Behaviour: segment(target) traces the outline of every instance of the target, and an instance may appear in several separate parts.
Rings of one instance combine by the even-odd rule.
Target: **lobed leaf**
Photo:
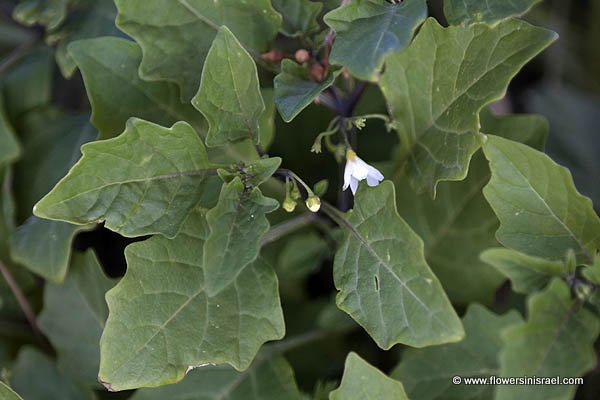
[[[241,2],[237,0],[206,1],[202,0],[115,0],[119,12],[116,26],[135,39],[142,49],[143,57],[139,75],[146,80],[165,80],[177,83],[181,90],[182,100],[187,101],[196,93],[200,82],[199,72],[202,68],[216,33],[220,26],[227,26],[242,42],[245,47],[254,54],[264,52],[281,27],[281,16],[272,8],[270,0],[257,0]]]
[[[58,355],[57,367],[67,375],[89,386],[98,386],[97,374],[100,361],[99,341],[108,315],[108,310],[105,300],[105,293],[114,286],[115,282],[105,276],[92,250],[85,253],[76,253],[72,259],[70,271],[62,285],[48,284],[44,292],[44,307],[38,319],[39,325],[41,329],[52,344]]]
[[[321,82],[313,81],[309,79],[306,68],[292,60],[284,59],[281,64],[281,72],[274,78],[275,98],[275,103],[280,114],[285,122],[290,122],[305,108],[311,104],[323,91],[331,86],[341,71],[341,70],[331,73]]]
[[[435,196],[436,184],[441,181],[465,179],[470,158],[482,143],[482,137],[479,133],[479,111],[486,105],[502,97],[510,81],[522,66],[556,39],[556,33],[532,26],[522,21],[507,20],[492,27],[480,24],[470,26],[443,28],[433,19],[429,19],[423,26],[412,44],[405,51],[392,53],[387,57],[386,70],[382,77],[380,84],[400,138],[402,163],[397,168],[406,168],[412,183],[419,193],[427,191]]]
[[[260,259],[246,266],[230,285],[213,295],[207,294],[204,276],[203,251],[208,229],[202,210],[197,209],[192,212],[176,238],[172,239],[156,236],[146,241],[130,245],[126,249],[128,268],[125,276],[106,296],[110,312],[101,341],[101,358],[99,379],[111,390],[122,390],[134,388],[159,386],[180,381],[189,369],[207,364],[229,364],[238,370],[247,369],[263,342],[283,338],[285,328],[279,299],[277,278],[270,266]]]
[[[53,361],[39,350],[31,346],[24,346],[21,349],[12,370],[11,385],[25,400],[95,400],[95,396],[93,391],[74,382],[59,371]]]
[[[386,399],[409,400],[401,383],[395,380],[390,378],[364,360],[352,351],[347,358],[341,383],[339,388],[331,392],[329,396],[329,400],[351,400],[374,399]]]
[[[500,354],[501,376],[556,377],[580,377],[595,367],[597,361],[593,346],[600,332],[600,320],[591,312],[581,307],[576,300],[571,299],[569,288],[564,282],[556,278],[545,291],[531,296],[528,301],[528,321],[509,328],[502,334],[503,348]],[[502,385],[497,387],[496,400],[504,400],[520,398],[533,400],[550,399],[563,400],[572,399],[576,389],[575,385]]]
[[[362,80],[376,80],[383,64],[384,58],[389,52],[403,50],[411,41],[415,31],[423,22],[427,16],[427,5],[425,0],[405,0],[401,2],[393,3],[383,0],[356,0],[343,5],[325,15],[324,20],[336,33],[336,39],[332,48],[330,59],[331,63],[343,65],[353,75]]]
[[[496,290],[503,280],[502,275],[482,262],[478,257],[483,250],[499,245],[494,235],[499,225],[497,218],[481,192],[491,176],[487,161],[481,152],[476,152],[470,164],[470,168],[466,179],[460,182],[443,182],[438,185],[437,194],[435,200],[426,194],[417,194],[411,187],[406,176],[396,182],[397,192],[397,204],[399,212],[425,243],[425,256],[428,263],[441,282],[453,303],[466,304],[476,301],[491,305]],[[482,132],[508,137],[541,149],[548,132],[548,123],[543,117],[532,115],[515,115],[498,117],[485,109],[480,114]]]
[[[91,226],[78,226],[63,222],[46,220],[31,215],[34,204],[44,196],[68,171],[81,155],[80,146],[96,138],[98,132],[88,123],[89,115],[67,115],[52,108],[44,108],[27,113],[23,121],[21,136],[24,151],[23,156],[15,166],[14,189],[19,211],[18,219],[25,221],[11,234],[9,239],[11,258],[31,271],[55,283],[62,282],[67,272],[71,252],[72,240],[78,232],[91,228]]]
[[[500,366],[498,355],[502,347],[501,332],[509,326],[522,322],[522,318],[515,310],[503,315],[496,315],[479,304],[471,304],[463,318],[466,335],[463,341],[456,343],[422,349],[408,349],[403,352],[401,361],[391,374],[393,378],[402,381],[410,399],[429,400],[454,399],[487,400],[493,398],[494,387],[483,385],[478,386],[456,385],[452,383],[452,377],[459,376],[464,378],[471,377],[486,377],[499,374]]]
[[[380,347],[387,349],[398,343],[416,347],[421,347],[461,340],[464,334],[462,326],[440,283],[425,261],[422,241],[397,213],[394,188],[391,182],[384,182],[375,188],[362,188],[357,192],[354,208],[347,219],[348,232],[336,254],[334,265],[334,281],[338,292],[336,301],[339,308],[346,312],[366,330]]]
[[[274,9],[282,15],[282,22],[281,31],[284,35],[292,37],[297,37],[319,29],[317,18],[323,6],[321,2],[314,2],[307,0],[272,0],[272,4]]]
[[[204,244],[203,258],[205,289],[208,295],[214,295],[233,283],[244,269],[258,257],[262,237],[269,229],[269,222],[265,215],[278,208],[279,204],[276,200],[264,197],[259,189],[245,186],[241,179],[237,178],[223,186],[217,205],[207,213],[206,218],[209,229],[209,233]]]
[[[142,389],[137,391],[130,400],[185,400],[189,399],[200,400],[279,400],[283,399],[290,400],[301,400],[301,394],[296,384],[292,368],[283,357],[267,357],[256,359],[245,371],[239,372],[228,366],[205,366],[191,371],[181,383],[156,389]]]
[[[111,37],[75,41],[69,47],[69,53],[80,68],[92,108],[91,121],[100,132],[100,137],[104,139],[116,136],[124,131],[128,118],[134,117],[150,121],[163,126],[170,126],[179,121],[187,121],[199,132],[205,131],[205,121],[191,105],[182,103],[178,87],[174,84],[166,82],[153,82],[142,80],[138,75],[138,69],[143,55],[138,45],[123,39]]]
[[[547,260],[542,258],[534,257],[506,248],[494,248],[484,251],[480,256],[483,261],[492,266],[510,280],[514,291],[518,293],[532,293],[543,290],[550,282],[555,277],[565,277],[567,273],[565,265],[561,262]]]
[[[593,261],[593,255],[600,247],[600,220],[594,211],[591,201],[578,193],[568,170],[558,165],[545,155],[524,145],[494,136],[489,136],[483,148],[486,157],[490,162],[492,178],[484,190],[484,194],[501,222],[501,226],[496,235],[499,241],[505,246],[527,254],[552,260],[564,259],[568,249],[573,249],[579,261],[584,263]]]
[[[192,100],[192,104],[202,113],[209,123],[209,128],[206,144],[211,147],[223,145],[229,142],[249,138],[255,143],[259,143],[259,128],[258,119],[266,108],[261,94],[256,66],[250,55],[227,27],[221,27],[218,32],[207,55],[198,92]]]
[[[159,233],[169,237],[175,236],[191,210],[199,201],[203,192],[203,182],[206,176],[215,171],[208,162],[204,146],[195,131],[185,122],[176,123],[172,128],[166,128],[135,118],[129,121],[123,134],[115,138],[82,145],[83,156],[55,188],[36,204],[33,212],[39,217],[57,220],[64,220],[76,224],[104,221],[106,227],[128,237]]]
[[[484,1],[476,0],[444,0],[444,13],[448,22],[453,25],[468,24],[483,22],[483,23],[492,24],[507,18],[523,15],[542,0],[513,0],[509,1],[503,0],[488,0]]]

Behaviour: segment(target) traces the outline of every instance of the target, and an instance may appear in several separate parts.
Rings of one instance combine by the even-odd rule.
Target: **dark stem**
[[[6,266],[0,260],[0,272],[4,278],[7,284],[15,297],[29,324],[33,332],[39,339],[43,341],[44,337],[37,324],[35,314],[32,309],[27,299],[19,285],[14,278]]]

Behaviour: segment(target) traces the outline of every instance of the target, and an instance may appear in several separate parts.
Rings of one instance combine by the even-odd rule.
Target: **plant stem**
[[[263,237],[261,241],[261,247],[277,240],[284,236],[313,223],[317,217],[315,213],[310,212],[308,213],[304,213],[294,218],[281,223],[272,227]]]
[[[24,57],[39,43],[39,37],[36,36],[30,40],[22,44],[13,50],[8,56],[4,58],[0,65],[0,75],[4,74],[8,70],[17,63]]]
[[[4,278],[13,294],[14,295],[30,326],[35,335],[40,339],[43,340],[44,337],[39,328],[36,321],[36,317],[27,299],[19,285],[14,278],[6,266],[0,260],[0,272]]]

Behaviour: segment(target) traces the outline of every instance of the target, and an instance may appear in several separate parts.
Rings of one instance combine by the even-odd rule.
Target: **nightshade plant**
[[[12,11],[14,19],[28,28],[6,27],[19,47],[1,65],[0,166],[2,185],[0,215],[1,317],[16,324],[0,328],[0,399],[342,399],[573,399],[577,385],[466,386],[453,384],[452,377],[522,376],[580,377],[596,368],[594,344],[600,333],[600,222],[590,199],[578,192],[569,171],[543,152],[549,126],[544,117],[528,114],[496,115],[489,106],[503,98],[518,71],[557,40],[557,34],[521,18],[541,0],[448,0],[427,4],[426,0],[245,0],[23,0]]]

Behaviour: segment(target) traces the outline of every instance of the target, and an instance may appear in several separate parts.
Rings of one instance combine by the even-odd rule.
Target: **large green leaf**
[[[567,275],[567,271],[564,263],[557,261],[552,261],[541,258],[533,257],[510,249],[502,248],[492,248],[481,253],[481,259],[488,264],[492,266],[505,276],[510,279],[514,291],[520,293],[531,293],[543,290],[554,277],[563,277]]]
[[[284,121],[289,122],[295,118],[301,111],[313,102],[322,92],[333,84],[339,72],[330,73],[323,82],[318,82],[309,79],[307,69],[301,65],[291,60],[283,59],[281,66],[281,72],[274,78],[275,98],[275,103]]]
[[[62,282],[68,269],[72,238],[79,232],[90,227],[74,225],[65,222],[44,220],[30,214],[35,203],[39,200],[67,173],[69,169],[81,155],[80,146],[85,143],[94,140],[98,132],[88,123],[89,115],[67,115],[50,108],[29,112],[24,120],[21,135],[24,150],[22,159],[17,163],[15,170],[15,193],[19,209],[19,219],[25,221],[10,237],[11,256],[16,261],[35,273],[53,282]]]
[[[198,92],[192,100],[192,104],[205,116],[209,124],[209,130],[206,142],[208,146],[217,146],[226,144],[232,141],[249,138],[256,143],[260,142],[258,119],[265,109],[264,101],[261,94],[256,66],[253,60],[233,34],[227,27],[221,27],[207,55]]]
[[[495,289],[503,282],[502,276],[479,259],[482,250],[499,245],[494,235],[498,227],[498,220],[482,194],[483,187],[489,181],[490,173],[487,161],[481,152],[477,152],[471,162],[467,178],[460,182],[441,182],[438,186],[436,198],[432,199],[428,194],[417,194],[410,186],[406,176],[396,183],[399,212],[424,241],[426,259],[451,299],[454,303],[467,304],[473,301],[477,301],[489,304],[493,301]],[[519,115],[499,117],[484,109],[480,115],[482,132],[508,137],[541,149],[547,135],[548,125],[544,118],[533,115]]]
[[[388,53],[405,48],[410,42],[416,29],[425,19],[427,15],[427,5],[425,0],[406,0],[402,2],[391,3],[385,0],[354,0],[326,14],[324,20],[336,33],[336,39],[331,52],[330,59],[331,63],[343,65],[353,75],[360,79],[367,80],[375,80],[383,64],[384,58]]]
[[[91,389],[80,386],[61,373],[57,368],[54,362],[47,356],[35,348],[28,346],[21,349],[12,371],[11,384],[14,390],[18,392],[25,400],[95,400],[95,395]]]
[[[124,130],[127,120],[131,117],[135,117],[153,122],[163,126],[169,126],[179,121],[188,121],[199,133],[205,130],[205,121],[191,105],[181,103],[179,89],[175,84],[164,82],[151,82],[139,79],[138,70],[142,57],[141,49],[135,43],[119,38],[104,37],[95,39],[77,41],[69,46],[70,55],[74,59],[81,71],[92,108],[92,122],[100,132],[101,138],[108,138],[116,136]]]
[[[0,381],[0,398],[3,400],[24,400],[8,386],[4,383],[5,382]]]
[[[339,388],[331,392],[329,398],[332,400],[348,400],[381,399],[408,400],[402,384],[395,380],[390,378],[364,360],[353,351],[347,357],[342,381]]]
[[[3,77],[2,82],[2,89],[4,93],[4,103],[5,109],[11,121],[17,121],[27,112],[49,104],[52,94],[52,85],[54,66],[51,49],[47,47],[41,47],[33,50],[16,65],[11,68]]]
[[[510,17],[522,15],[529,11],[533,6],[542,0],[513,0],[509,1],[503,0],[488,0],[484,1],[478,0],[444,0],[444,13],[449,23],[453,25],[466,24],[481,22],[491,24]]]
[[[509,20],[492,27],[481,24],[464,27],[443,28],[433,19],[428,19],[407,51],[393,53],[387,57],[386,70],[381,79],[381,87],[386,99],[401,141],[401,160],[399,168],[407,168],[412,182],[418,192],[427,191],[434,196],[437,182],[447,180],[461,180],[465,178],[470,158],[483,141],[479,131],[479,111],[487,104],[502,97],[510,80],[524,64],[555,40],[557,34],[517,20]]]
[[[440,283],[425,261],[422,241],[397,213],[394,188],[391,182],[386,181],[375,188],[360,187],[355,199],[355,205],[347,220],[348,232],[335,257],[334,270],[335,285],[338,290],[337,305],[363,326],[380,347],[387,349],[398,343],[419,347],[457,341],[464,336],[463,328]]]
[[[319,29],[317,18],[322,8],[323,4],[319,2],[313,2],[309,0],[272,0],[273,8],[280,13],[283,19],[282,24],[281,31],[284,35],[292,37],[300,36],[309,32],[314,31]]]
[[[422,349],[408,349],[403,353],[401,361],[391,375],[403,383],[410,399],[429,400],[454,399],[488,400],[493,398],[494,387],[483,385],[478,386],[454,385],[452,381],[453,376],[468,377],[486,377],[499,374],[500,366],[498,355],[502,347],[501,332],[507,327],[523,321],[521,317],[515,310],[499,317],[482,306],[475,304],[469,307],[463,319],[466,335],[465,340],[458,343]]]
[[[59,26],[64,20],[67,14],[67,7],[69,3],[69,0],[23,0],[14,9],[13,14],[13,18],[20,23],[27,26],[32,26],[37,24],[45,26],[48,29],[53,29]]]
[[[263,358],[258,357],[244,372],[239,372],[228,366],[205,366],[191,371],[181,383],[156,389],[143,389],[136,391],[131,400],[266,400],[298,400],[302,398],[294,378],[293,370],[283,357]]]
[[[45,289],[44,296],[44,307],[38,319],[40,327],[52,344],[58,355],[58,368],[67,375],[89,386],[98,386],[97,376],[100,359],[99,341],[109,313],[104,298],[106,292],[114,286],[114,282],[105,276],[92,250],[85,253],[76,253],[73,258],[69,273],[62,285],[48,284]]]
[[[175,236],[192,208],[198,203],[203,191],[203,182],[208,173],[215,172],[209,165],[204,147],[196,132],[185,122],[176,123],[172,128],[166,128],[135,118],[130,120],[124,133],[116,138],[87,144],[82,147],[83,157],[57,185],[54,189],[36,204],[34,211],[37,216],[79,224],[83,224],[105,220],[106,227],[129,237],[157,233],[161,233],[169,237]]]
[[[503,348],[500,354],[501,376],[580,377],[595,367],[597,361],[593,345],[600,332],[600,320],[591,312],[585,309],[575,300],[571,299],[570,290],[564,282],[557,279],[543,292],[532,296],[528,302],[528,318],[527,322],[508,328],[503,334]],[[564,400],[572,399],[576,389],[575,385],[502,385],[497,388],[496,400],[524,399],[535,400],[549,399]]]
[[[204,243],[208,231],[202,210],[194,210],[178,235],[174,240],[156,236],[146,241],[130,245],[126,250],[128,268],[125,276],[114,289],[108,292],[107,297],[110,312],[101,341],[101,361],[99,377],[107,387],[116,390],[162,385],[182,380],[188,368],[209,363],[220,364],[227,363],[239,370],[247,368],[264,341],[282,338],[285,329],[279,300],[277,279],[271,267],[260,259],[244,268],[230,285],[210,297],[205,291],[204,272],[202,264]]]
[[[16,134],[6,114],[4,107],[4,102],[2,94],[0,94],[0,167],[6,163],[10,163],[19,157],[21,153],[20,145],[16,137]]]
[[[209,234],[204,245],[203,263],[204,269],[205,289],[208,295],[214,295],[233,283],[244,269],[258,257],[262,237],[269,229],[269,222],[265,215],[278,208],[279,204],[276,200],[264,197],[258,188],[249,188],[245,186],[241,179],[237,178],[223,186],[217,205],[207,213],[206,217],[209,229]]]
[[[256,54],[266,50],[281,26],[281,16],[272,8],[270,0],[255,0],[251,1],[227,0],[214,1],[196,0],[115,0],[119,12],[117,26],[137,41],[143,49],[143,59],[140,68],[141,78],[151,80],[167,80],[175,82],[181,87],[182,99],[188,100],[195,94],[200,83],[200,73],[206,57],[214,37],[220,26],[225,25],[239,38],[247,49]]]
[[[59,221],[51,221],[32,216],[13,232],[10,238],[11,256],[14,261],[25,266],[31,271],[54,283],[59,283],[63,281],[67,272],[71,253],[72,239],[80,232],[92,228],[92,226],[81,226]]]
[[[500,137],[489,136],[484,147],[484,152],[490,163],[492,178],[484,190],[484,194],[502,224],[496,235],[499,241],[506,246],[533,256],[556,260],[563,259],[569,249],[573,249],[579,261],[592,263],[595,252],[600,248],[600,220],[594,211],[591,201],[578,193],[568,170],[558,165],[542,153],[526,146]]]
[[[73,5],[68,14],[67,18],[61,26],[55,30],[49,31],[47,35],[47,42],[56,45],[55,56],[56,61],[62,73],[65,77],[70,78],[76,70],[77,65],[68,51],[68,46],[73,42],[84,39],[89,39],[102,36],[121,36],[115,25],[115,20],[117,11],[113,0],[77,0]]]

